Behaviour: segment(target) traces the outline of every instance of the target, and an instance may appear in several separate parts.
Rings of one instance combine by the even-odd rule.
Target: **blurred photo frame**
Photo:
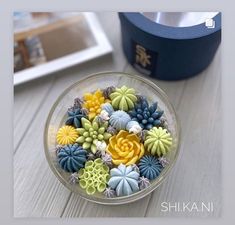
[[[90,12],[68,13],[52,13],[48,12],[36,13],[29,13],[22,12],[18,13],[14,13],[14,85],[18,85],[25,82],[48,75],[52,73],[72,66],[77,65],[98,57],[108,54],[112,52],[112,47],[107,38],[101,26],[95,13]]]

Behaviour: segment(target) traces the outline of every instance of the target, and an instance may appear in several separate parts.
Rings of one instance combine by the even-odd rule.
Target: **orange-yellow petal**
[[[140,142],[140,140],[136,134],[129,134],[127,137],[128,140],[133,141]]]
[[[140,151],[140,143],[138,143],[135,141],[133,142],[134,146],[133,148],[134,148],[136,156],[137,155],[139,155]]]
[[[84,96],[84,102],[83,107],[87,109],[89,113],[88,115],[90,120],[91,119],[92,119],[101,112],[101,107],[104,102],[105,104],[106,99],[105,99],[101,90],[99,89],[94,93],[85,93]]]
[[[134,150],[130,152],[129,152],[127,156],[124,158],[128,158],[128,159],[133,157],[135,153]]]
[[[126,164],[126,166],[128,166],[132,164],[135,164],[138,159],[138,156],[133,157],[130,161],[129,160]]]
[[[117,140],[122,137],[125,138],[128,134],[128,132],[123,130],[119,131],[118,135],[116,137]]]
[[[139,155],[139,159],[144,155],[145,149],[144,151],[144,146],[141,142],[140,154]]]
[[[95,118],[96,114],[95,112],[91,112],[88,114],[89,120],[93,120],[91,119]]]
[[[86,100],[90,100],[92,98],[92,94],[90,93],[85,93],[84,96],[85,101]]]
[[[107,146],[106,152],[110,154],[112,157],[113,158],[118,159],[119,157],[119,156],[113,148],[109,145],[108,144],[108,148]]]
[[[116,159],[118,160],[114,159],[111,161],[116,165],[120,165],[122,162],[122,164],[126,164],[127,160],[128,159]]]

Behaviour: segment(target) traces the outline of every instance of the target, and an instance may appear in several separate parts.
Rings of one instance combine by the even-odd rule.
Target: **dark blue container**
[[[134,66],[137,70],[154,78],[165,80],[178,80],[191,77],[203,71],[211,62],[221,41],[221,13],[218,13],[213,19],[215,22],[215,27],[211,29],[205,26],[205,23],[187,27],[175,27],[163,25],[152,21],[140,13],[119,13],[119,16],[121,23],[122,43],[124,52],[130,64]]]

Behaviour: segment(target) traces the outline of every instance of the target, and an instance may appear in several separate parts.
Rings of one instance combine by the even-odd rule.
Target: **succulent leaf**
[[[131,117],[133,121],[137,121],[143,129],[149,130],[153,128],[152,127],[161,125],[161,121],[160,119],[164,112],[165,111],[159,110],[161,111],[157,111],[157,102],[153,103],[150,107],[145,97],[141,97],[143,98],[139,98],[138,102],[135,106],[133,110],[129,112],[129,114]]]
[[[82,109],[80,108],[74,108],[76,109],[72,108],[74,109],[69,109],[67,113],[68,116],[65,123],[66,125],[70,125],[76,127],[74,128],[79,128],[81,125],[81,118],[86,117],[86,115]]]

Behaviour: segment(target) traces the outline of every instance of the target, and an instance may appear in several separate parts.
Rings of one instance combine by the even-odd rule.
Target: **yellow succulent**
[[[118,165],[123,164],[127,166],[133,164],[135,164],[144,154],[144,147],[139,138],[136,134],[131,134],[127,131],[121,130],[117,135],[113,136],[109,139],[109,143],[107,147],[106,151],[111,155],[113,164]]]
[[[105,99],[102,92],[99,88],[95,93],[85,93],[84,96],[84,104],[81,106],[85,108],[89,111],[88,115],[89,119],[92,119],[100,113],[102,109],[101,108],[102,104],[103,104],[110,101],[111,100]]]
[[[78,137],[78,133],[75,128],[71,126],[66,125],[64,126],[63,126],[58,130],[56,138],[57,139],[57,143],[60,145],[64,145],[71,144],[75,143],[75,142]]]

